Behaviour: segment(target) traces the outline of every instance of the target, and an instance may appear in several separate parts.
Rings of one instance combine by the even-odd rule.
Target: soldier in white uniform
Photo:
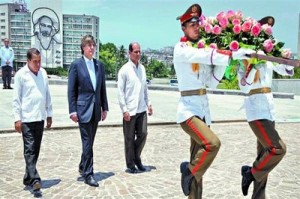
[[[181,96],[178,106],[177,117],[177,121],[185,132],[191,137],[190,156],[190,162],[185,162],[181,163],[180,168],[182,174],[181,179],[181,183],[184,194],[190,198],[202,198],[202,177],[213,161],[219,151],[220,145],[220,140],[209,127],[211,123],[211,119],[207,95],[206,94],[206,87],[216,88],[223,76],[231,55],[231,51],[212,49],[214,48],[203,48],[199,49],[194,47],[199,40],[199,18],[201,15],[201,8],[198,4],[194,4],[181,16],[176,19],[180,19],[182,30],[185,36],[183,40],[176,44],[174,51],[174,65],[178,81],[178,86]],[[233,54],[240,54],[238,51]],[[239,56],[234,57],[239,59]]]
[[[286,152],[286,147],[275,128],[275,113],[273,100],[273,96],[271,90],[273,70],[279,74],[292,76],[294,73],[294,67],[280,64],[275,65],[270,62],[255,64],[251,70],[250,70],[241,65],[238,71],[239,86],[242,91],[249,94],[249,97],[245,98],[244,106],[246,111],[247,120],[252,130],[257,138],[257,157],[253,163],[253,167],[247,166],[242,166],[241,172],[242,174],[242,189],[243,195],[247,195],[250,184],[254,181],[254,188],[252,196],[252,199],[265,199],[265,192],[268,175],[271,170],[282,160]],[[268,17],[259,21],[262,25],[268,22],[271,27],[274,23],[274,18]]]

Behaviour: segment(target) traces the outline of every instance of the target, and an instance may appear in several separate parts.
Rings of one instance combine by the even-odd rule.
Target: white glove
[[[290,71],[294,70],[294,66],[286,65],[286,69]]]
[[[251,54],[256,52],[255,51],[251,49],[241,48],[237,51],[233,51],[232,53],[232,57],[234,60],[239,59],[241,60],[246,59],[246,60],[251,58],[245,55],[247,54]]]

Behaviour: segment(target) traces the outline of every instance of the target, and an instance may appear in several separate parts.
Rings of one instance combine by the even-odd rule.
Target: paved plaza
[[[142,155],[142,159],[149,172],[130,174],[125,172],[124,148],[122,131],[121,127],[99,127],[95,141],[94,150],[94,165],[95,175],[100,185],[97,189],[84,184],[78,173],[78,165],[80,158],[81,146],[79,133],[77,129],[65,130],[51,130],[45,132],[39,160],[37,167],[42,178],[42,190],[43,198],[71,199],[88,198],[122,199],[161,198],[167,199],[174,198],[185,198],[181,191],[179,166],[181,161],[188,160],[189,154],[189,137],[176,125],[150,125],[148,129],[148,139]],[[255,137],[246,123],[232,123],[228,124],[214,124],[210,127],[215,131],[222,141],[222,146],[217,157],[204,177],[204,183],[203,198],[212,199],[250,199],[250,196],[243,198],[240,187],[241,176],[240,167],[244,164],[251,164],[255,157]],[[300,139],[299,128],[299,123],[280,123],[276,125],[288,148],[286,156],[270,175],[267,190],[268,199],[298,199],[300,191],[300,164],[299,143]],[[22,184],[22,178],[24,173],[23,146],[20,134],[0,134],[0,198],[32,198],[33,196]]]
[[[50,85],[54,109],[53,128],[44,132],[41,151],[37,167],[42,179],[42,198],[73,199],[81,198],[128,199],[138,199],[143,198],[155,199],[186,198],[181,191],[179,166],[182,161],[188,161],[189,155],[189,137],[181,130],[180,126],[174,123],[179,95],[176,91],[167,91],[151,90],[150,95],[154,109],[154,115],[149,118],[148,139],[142,154],[142,160],[148,171],[143,173],[130,174],[125,171],[124,144],[121,122],[122,118],[118,104],[116,88],[108,88],[108,94],[110,110],[106,121],[100,123],[94,145],[94,168],[95,176],[100,185],[98,188],[87,186],[80,177],[78,171],[78,165],[81,153],[81,144],[79,132],[77,125],[72,123],[68,116],[66,85]],[[204,182],[203,199],[250,199],[251,196],[243,197],[240,185],[241,178],[240,167],[245,164],[251,164],[256,155],[256,142],[255,137],[246,122],[244,110],[239,110],[243,102],[244,96],[209,95],[212,118],[214,122],[211,126],[212,130],[218,135],[222,143],[220,151],[212,165],[204,176]],[[277,129],[287,146],[287,154],[279,165],[270,173],[267,188],[267,199],[298,199],[300,195],[300,116],[299,109],[300,99],[298,95],[293,99],[275,99],[275,103],[277,115]],[[11,116],[11,104],[12,90],[0,90],[0,198],[8,199],[23,198],[33,198],[34,196],[22,183],[24,171],[23,144],[21,135],[13,131],[13,120]]]

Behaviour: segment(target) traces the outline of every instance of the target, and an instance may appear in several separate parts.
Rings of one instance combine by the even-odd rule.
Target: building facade
[[[40,50],[42,59],[42,66],[45,67],[54,68],[61,67],[68,68],[72,61],[81,56],[80,41],[83,36],[87,34],[93,35],[98,45],[99,42],[99,17],[88,15],[71,15],[62,13],[62,1],[58,0],[54,1],[50,0],[42,0],[31,1],[30,12],[27,7],[25,0],[19,0],[14,3],[10,3],[0,4],[0,35],[1,41],[5,38],[9,38],[15,53],[15,70],[25,65],[26,61],[26,53],[29,48],[34,47]],[[97,50],[95,55],[98,59],[99,52]]]
[[[298,49],[297,56],[299,60],[300,58],[300,12],[299,14],[299,21],[298,34],[298,47],[297,45]]]
[[[94,16],[88,15],[63,15],[63,63],[64,67],[68,66],[73,61],[75,57],[80,57],[81,55],[80,45],[81,39],[84,35],[91,35],[95,38],[96,44],[99,44],[99,18]],[[94,56],[98,57],[99,53],[97,49],[96,51],[96,55]]]

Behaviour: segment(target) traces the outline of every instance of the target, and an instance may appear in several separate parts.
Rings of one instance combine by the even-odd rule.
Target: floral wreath
[[[244,18],[242,12],[238,11],[237,12],[230,10],[230,11],[218,13],[215,17],[210,17],[206,18],[203,14],[200,18],[199,38],[200,39],[197,44],[193,44],[193,47],[202,48],[208,47],[223,50],[227,50],[236,51],[241,48],[245,48],[254,50],[259,53],[263,53],[270,56],[290,58],[292,54],[290,49],[283,49],[284,43],[276,40],[272,34],[272,27],[268,24],[262,24],[258,21],[250,17]],[[225,77],[230,80],[234,79],[236,75],[237,66],[244,63],[238,60],[237,60],[232,60],[225,73]],[[255,58],[251,58],[248,63],[252,65],[252,67],[259,63],[264,63],[264,60],[259,60]],[[184,43],[184,38],[180,40]]]

